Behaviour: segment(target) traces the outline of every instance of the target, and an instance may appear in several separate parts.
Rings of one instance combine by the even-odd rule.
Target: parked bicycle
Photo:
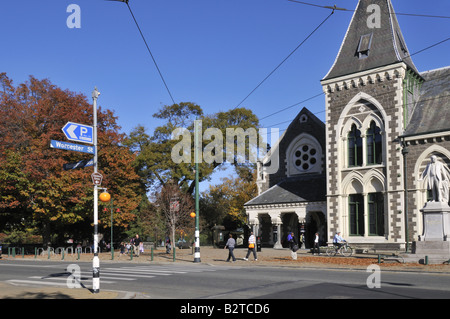
[[[336,246],[332,245],[333,246],[328,246],[326,252],[329,257],[334,256],[338,253],[345,257],[350,257],[353,253],[353,248],[349,246],[347,242],[345,242],[341,247],[337,248]]]

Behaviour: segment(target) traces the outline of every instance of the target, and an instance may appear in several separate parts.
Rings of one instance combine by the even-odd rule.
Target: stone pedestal
[[[421,241],[446,241],[448,236],[450,233],[450,207],[447,203],[441,202],[436,202],[432,201],[426,203],[424,207],[421,211],[423,215],[423,224],[424,229]]]
[[[404,254],[403,257],[406,262],[415,262],[424,263],[427,258],[429,264],[432,263],[437,264],[442,263],[450,259],[450,233],[450,207],[447,203],[431,201],[426,203],[424,207],[421,211],[423,215],[423,233],[419,241],[413,242],[412,249],[412,254]]]

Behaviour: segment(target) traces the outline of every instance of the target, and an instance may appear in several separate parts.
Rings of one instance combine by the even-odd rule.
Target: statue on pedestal
[[[421,175],[421,177],[419,180],[426,178],[427,188],[432,191],[432,200],[438,202],[442,202],[449,203],[449,193],[450,175],[450,171],[448,167],[442,163],[438,161],[436,156],[432,155],[429,161],[431,161]]]

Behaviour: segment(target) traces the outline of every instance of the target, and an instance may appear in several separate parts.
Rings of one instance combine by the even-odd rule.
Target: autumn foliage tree
[[[15,86],[5,73],[0,73],[0,220],[2,229],[35,229],[42,235],[45,244],[50,241],[59,241],[69,238],[82,239],[89,238],[92,232],[93,198],[93,187],[90,175],[93,171],[92,167],[75,170],[63,171],[63,164],[76,162],[93,156],[87,154],[49,148],[50,140],[66,140],[61,128],[69,121],[89,125],[93,122],[92,106],[84,95],[61,89],[54,85],[47,79],[39,80],[31,76],[28,81]],[[138,207],[143,189],[142,184],[132,165],[135,157],[127,147],[121,146],[125,136],[119,133],[119,127],[112,111],[98,107],[98,160],[99,172],[105,177],[101,187],[106,187],[114,198],[114,205],[120,208],[120,214],[115,217],[114,226],[125,227],[134,219],[134,210]],[[100,225],[110,227],[105,217],[101,216]]]
[[[194,203],[191,196],[180,190],[178,184],[168,182],[162,187],[161,191],[157,194],[156,203],[157,208],[165,218],[167,228],[170,234],[172,245],[175,245],[175,235],[177,231],[183,231],[186,233],[193,233],[193,226],[192,219],[189,214],[194,211]]]
[[[209,227],[218,224],[226,226],[229,229],[234,229],[242,227],[246,224],[247,220],[244,204],[249,201],[257,195],[256,176],[256,169],[253,167],[241,167],[237,172],[236,176],[230,176],[221,179],[221,183],[214,185],[210,185],[208,190],[202,193],[201,215],[210,221]]]

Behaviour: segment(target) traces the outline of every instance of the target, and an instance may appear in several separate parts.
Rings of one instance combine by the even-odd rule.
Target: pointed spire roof
[[[354,13],[338,54],[333,65],[323,80],[326,80],[346,75],[377,68],[400,62],[404,62],[409,68],[418,73],[408,50],[392,5],[391,0],[359,0],[358,4]]]

